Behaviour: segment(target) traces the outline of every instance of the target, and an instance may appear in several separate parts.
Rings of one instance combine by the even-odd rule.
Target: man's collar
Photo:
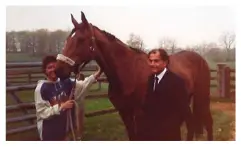
[[[167,70],[167,68],[163,68],[165,69],[160,73],[157,75],[154,76],[158,78],[158,82],[162,79]]]

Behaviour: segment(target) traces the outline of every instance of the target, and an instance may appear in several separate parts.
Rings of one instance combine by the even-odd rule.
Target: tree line
[[[63,49],[65,41],[70,32],[71,31],[58,30],[54,31],[50,31],[46,29],[39,29],[34,31],[16,31],[6,32],[6,52],[9,53],[13,52],[14,53],[27,53],[33,56],[41,56],[49,54],[55,54],[59,53]],[[203,43],[186,46],[185,48],[178,47],[178,42],[176,39],[169,37],[164,37],[159,39],[158,43],[157,48],[163,48],[167,50],[171,54],[177,52],[181,50],[188,50],[196,52],[203,56],[207,57],[212,60],[220,62],[221,61],[235,61],[235,34],[230,32],[225,32],[220,36],[218,43],[212,42],[203,42]],[[137,34],[131,33],[126,43],[130,46],[147,52],[146,46],[143,39]]]
[[[67,36],[70,32],[70,31],[57,30],[55,31],[50,31],[46,29],[38,29],[40,30],[32,31],[17,31],[6,32],[6,51],[7,53],[11,52],[18,53],[29,53],[33,55],[33,56],[44,55],[51,53],[59,53],[62,49]]]
[[[235,49],[236,51],[235,42],[235,34],[231,32],[223,32],[218,39],[218,42],[203,42],[199,44],[188,45],[188,46],[182,48],[178,46],[178,42],[176,39],[169,37],[164,37],[160,39],[159,38],[158,44],[156,48],[162,48],[168,51],[169,54],[174,54],[172,53],[178,52],[182,50],[186,50],[193,51],[198,53],[204,57],[216,62],[229,61],[235,61]],[[143,40],[139,35],[132,33],[129,36],[129,38],[126,43],[130,46],[144,51],[147,52],[147,49],[145,48],[145,44]]]

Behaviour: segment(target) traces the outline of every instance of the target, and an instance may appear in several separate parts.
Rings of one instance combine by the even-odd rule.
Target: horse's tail
[[[203,129],[207,116],[210,112],[210,72],[209,67],[206,61],[202,58],[200,58],[199,70],[199,74],[195,74],[197,75],[195,85],[195,90],[193,100],[193,112],[194,124],[195,134],[198,135],[203,134]]]

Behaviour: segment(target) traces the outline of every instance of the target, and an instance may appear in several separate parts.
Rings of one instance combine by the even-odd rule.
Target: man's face
[[[52,80],[56,80],[57,78],[56,73],[55,75],[56,62],[49,62],[51,63],[47,64],[46,69],[46,74],[48,78],[48,79]]]
[[[153,74],[158,74],[163,71],[167,64],[167,62],[162,60],[159,52],[155,52],[157,53],[151,53],[149,57],[149,64],[151,68]]]

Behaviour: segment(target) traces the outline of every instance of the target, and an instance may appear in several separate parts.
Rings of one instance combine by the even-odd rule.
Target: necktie
[[[154,86],[153,90],[154,92],[158,84],[158,77],[155,77]]]

